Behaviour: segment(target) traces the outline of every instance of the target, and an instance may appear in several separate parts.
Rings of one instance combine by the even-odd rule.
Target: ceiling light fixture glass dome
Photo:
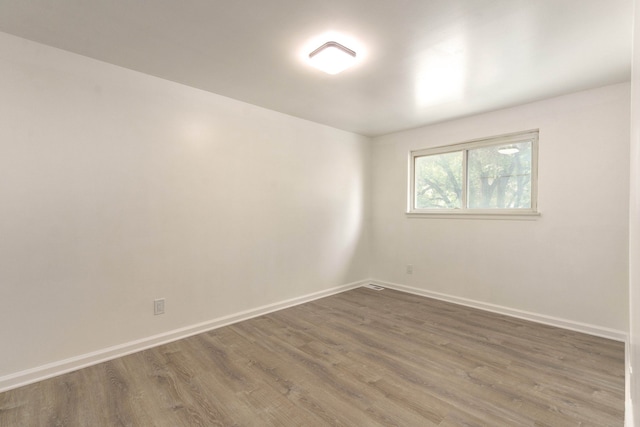
[[[320,70],[332,75],[337,74],[349,67],[356,61],[356,52],[334,41],[329,41],[316,49],[309,54],[309,59],[312,65]]]

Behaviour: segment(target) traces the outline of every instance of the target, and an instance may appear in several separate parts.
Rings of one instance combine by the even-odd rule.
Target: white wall
[[[372,276],[378,280],[483,303],[501,306],[617,331],[622,335],[628,330],[628,282],[629,98],[629,84],[620,84],[381,137],[374,139],[372,158]],[[542,216],[534,221],[406,218],[405,213],[407,201],[407,159],[408,151],[531,129],[540,129],[539,156],[539,206]],[[406,264],[413,264],[413,275],[405,274]]]
[[[637,378],[640,374],[640,1],[634,0],[634,39],[631,110],[631,138],[630,161],[631,168],[630,179],[630,208],[629,253],[630,321],[630,363],[636,372],[631,376],[630,387],[630,396],[636,404],[628,408],[628,418],[631,413],[635,420],[640,420],[640,405],[638,401],[640,397],[640,382]],[[630,419],[626,425],[631,427],[634,420]],[[627,399],[627,403],[631,405],[631,400]]]
[[[0,364],[0,378],[27,369],[265,305],[347,284],[368,277],[368,243],[365,231],[370,158],[369,139],[79,56],[0,33]],[[166,297],[166,315],[153,317],[152,299]]]

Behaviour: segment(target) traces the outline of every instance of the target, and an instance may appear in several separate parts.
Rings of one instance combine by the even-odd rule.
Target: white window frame
[[[538,144],[539,130],[532,130],[528,131],[485,138],[455,144],[412,151],[409,153],[408,204],[406,213],[408,217],[423,218],[467,218],[490,219],[534,219],[541,215],[537,208],[538,182]],[[531,140],[531,209],[504,209],[500,208],[490,209],[467,208],[467,190],[468,182],[467,159],[469,150],[483,147],[512,144]],[[462,192],[461,208],[451,209],[416,209],[415,204],[415,162],[416,158],[430,155],[460,152],[461,150],[463,154],[463,161]]]

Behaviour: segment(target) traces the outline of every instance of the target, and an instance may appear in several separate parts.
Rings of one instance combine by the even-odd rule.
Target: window
[[[537,154],[538,130],[472,141],[448,146],[414,151],[410,153],[409,207],[407,214],[445,216],[465,215],[470,216],[538,216],[536,203],[537,185]]]

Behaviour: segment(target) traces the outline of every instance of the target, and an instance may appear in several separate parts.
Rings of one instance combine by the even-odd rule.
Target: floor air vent
[[[380,291],[386,289],[382,287],[372,284],[366,284],[368,285],[364,285],[364,287],[375,290]]]

